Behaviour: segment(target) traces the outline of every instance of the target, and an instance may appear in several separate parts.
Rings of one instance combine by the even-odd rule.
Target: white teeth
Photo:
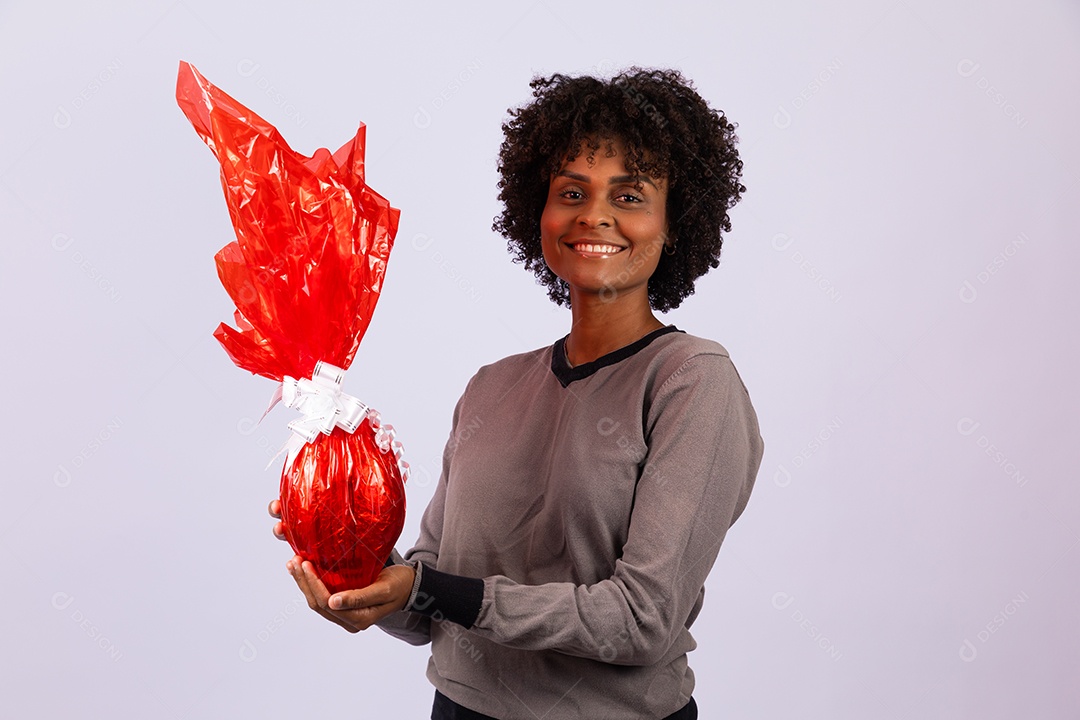
[[[578,244],[573,247],[580,252],[603,254],[614,254],[623,249],[616,246],[606,245]]]

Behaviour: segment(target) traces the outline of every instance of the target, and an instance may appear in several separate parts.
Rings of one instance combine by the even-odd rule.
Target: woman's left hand
[[[316,574],[313,565],[297,555],[287,563],[287,568],[306,597],[309,607],[330,621],[353,633],[365,630],[380,619],[404,608],[412,591],[415,578],[415,570],[409,565],[395,565],[383,568],[376,580],[366,588],[339,592],[331,594]]]

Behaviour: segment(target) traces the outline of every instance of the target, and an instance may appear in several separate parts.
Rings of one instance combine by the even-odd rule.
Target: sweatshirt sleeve
[[[692,357],[661,384],[646,411],[644,429],[648,450],[637,488],[627,538],[612,576],[594,584],[552,583],[525,586],[501,575],[483,578],[482,596],[470,631],[507,647],[529,650],[549,650],[620,665],[651,665],[663,659],[684,631],[727,531],[746,506],[762,457],[763,447],[756,416],[743,383],[730,359],[717,353]],[[445,591],[469,588],[464,579],[434,578]],[[452,621],[472,620],[472,614],[467,611]]]
[[[394,550],[390,559],[396,564],[413,563],[418,572],[418,580],[424,578],[420,564],[433,567],[437,564],[442,534],[447,480],[449,473],[461,404],[460,399],[454,411],[450,439],[444,448],[441,475],[434,494],[422,517],[419,537],[415,545],[402,556]],[[430,625],[431,621],[430,613],[410,612],[407,605],[407,610],[395,612],[378,621],[376,625],[389,634],[414,645],[424,645],[431,641]],[[417,596],[417,588],[414,588],[413,597]]]

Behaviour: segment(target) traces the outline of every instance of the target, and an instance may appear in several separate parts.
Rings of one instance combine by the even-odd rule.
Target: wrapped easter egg
[[[378,301],[400,213],[366,184],[364,172],[365,128],[362,123],[354,137],[334,153],[321,147],[310,158],[292,150],[274,127],[208,81],[189,64],[181,62],[175,94],[181,109],[219,161],[221,181],[236,237],[215,255],[218,276],[235,305],[235,328],[222,323],[214,333],[236,366],[279,382],[271,407],[279,400],[302,414],[291,423],[280,487],[285,535],[297,554],[310,561],[331,592],[365,587],[379,574],[403,528],[408,467],[392,427],[383,423],[378,413],[343,391],[343,382]]]

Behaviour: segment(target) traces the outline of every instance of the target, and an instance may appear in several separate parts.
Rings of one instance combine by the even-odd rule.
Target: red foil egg
[[[287,539],[296,553],[313,564],[317,574],[331,592],[362,588],[372,583],[381,570],[403,528],[405,516],[405,486],[394,452],[380,450],[369,422],[365,420],[355,432],[350,434],[337,427],[330,435],[322,435],[300,449],[292,466],[284,469],[281,480],[282,519]]]

